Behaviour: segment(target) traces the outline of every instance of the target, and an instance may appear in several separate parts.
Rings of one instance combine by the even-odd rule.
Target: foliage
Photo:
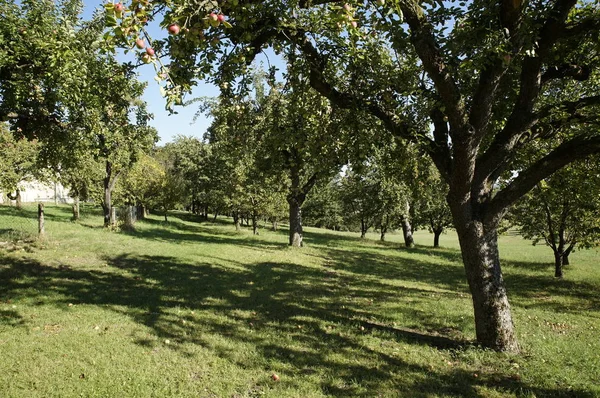
[[[28,178],[32,178],[35,174],[36,166],[36,161],[39,150],[39,145],[37,141],[29,141],[24,138],[16,139],[8,129],[4,123],[0,123],[0,190],[7,193],[13,192],[19,188],[19,183]]]
[[[600,186],[600,164],[597,156],[567,166],[539,183],[529,194],[524,197],[512,211],[511,218],[526,239],[531,239],[534,245],[541,241],[546,245],[552,248],[556,255],[568,257],[569,253],[576,247],[582,249],[597,246],[600,241],[600,194],[598,190]]]

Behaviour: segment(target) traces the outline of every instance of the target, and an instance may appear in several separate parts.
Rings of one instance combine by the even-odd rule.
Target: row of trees
[[[390,135],[419,146],[430,157],[449,188],[447,199],[459,238],[466,275],[472,295],[477,338],[483,346],[504,351],[519,351],[502,272],[497,242],[499,225],[510,207],[548,177],[565,166],[600,151],[600,137],[597,133],[598,109],[600,102],[599,51],[600,14],[597,3],[572,0],[518,1],[423,2],[415,0],[363,1],[320,0],[268,1],[182,1],[156,0],[142,8],[136,0],[125,5],[123,17],[115,14],[114,42],[131,44],[149,19],[163,14],[163,25],[181,25],[180,33],[154,45],[173,59],[163,72],[170,74],[165,90],[169,99],[189,90],[196,78],[213,80],[233,96],[233,86],[243,89],[248,62],[266,47],[298,54],[300,68],[314,90],[340,109],[351,111],[365,120],[378,120]],[[227,16],[228,25],[210,24],[207,15],[214,12]],[[552,142],[548,148],[534,152],[541,142]],[[532,154],[531,162],[522,162],[524,153]],[[303,184],[294,192],[301,200]],[[341,143],[349,142],[340,131]]]
[[[147,124],[151,118],[141,97],[145,85],[137,80],[132,66],[119,63],[114,56],[101,51],[104,24],[103,17],[99,15],[89,22],[81,22],[82,2],[77,0],[43,1],[26,0],[18,2],[2,0],[0,6],[0,107],[2,166],[0,189],[19,199],[19,182],[27,178],[57,181],[70,188],[76,199],[87,199],[100,178],[102,188],[101,203],[104,210],[104,223],[109,226],[112,203],[111,194],[120,175],[134,163],[139,154],[152,148],[157,136],[155,130]]]
[[[529,1],[420,2],[415,0],[365,1],[236,1],[156,0],[148,3],[134,0],[122,7],[109,6],[105,22],[113,28],[104,38],[105,49],[120,44],[132,47],[149,21],[163,14],[163,26],[179,25],[166,40],[149,42],[142,60],[156,63],[168,104],[176,104],[198,79],[208,79],[223,88],[221,99],[203,102],[203,109],[215,118],[206,141],[188,150],[200,152],[188,169],[182,151],[164,149],[164,174],[187,177],[170,179],[174,193],[186,187],[194,210],[214,206],[254,221],[285,206],[290,216],[290,244],[302,246],[301,208],[317,182],[332,179],[345,163],[349,165],[342,192],[371,192],[367,201],[341,197],[346,213],[359,214],[375,201],[379,214],[363,211],[361,230],[376,222],[384,229],[397,219],[406,237],[410,237],[410,216],[438,204],[418,202],[412,192],[447,190],[446,200],[458,237],[473,302],[477,339],[483,346],[499,350],[519,351],[502,274],[497,242],[499,228],[509,209],[530,192],[546,193],[553,174],[600,151],[600,136],[597,132],[600,98],[599,7],[594,3],[571,0]],[[112,192],[118,179],[154,138],[143,102],[139,101],[142,86],[133,78],[131,65],[119,65],[112,56],[99,52],[100,23],[81,24],[78,19],[79,1],[2,1],[0,81],[0,114],[17,140],[38,141],[42,149],[38,157],[62,178],[72,174],[72,186],[88,187],[86,165],[102,163],[104,222],[109,222]],[[287,64],[282,84],[272,69],[263,84],[247,66],[267,46],[283,56]],[[563,260],[570,252],[567,234],[547,233]],[[209,13],[225,15],[228,23],[210,23]],[[556,194],[547,194],[547,219],[555,220],[549,209]],[[578,213],[571,203],[558,219]],[[163,209],[168,208],[175,195],[163,195]],[[158,57],[169,54],[169,63],[163,64]],[[144,195],[130,194],[142,202]],[[91,43],[84,50],[78,43]]]

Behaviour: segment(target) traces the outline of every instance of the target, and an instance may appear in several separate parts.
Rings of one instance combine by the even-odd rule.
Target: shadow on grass
[[[44,302],[68,310],[68,303],[104,306],[128,316],[151,329],[155,337],[172,340],[171,349],[178,350],[186,343],[197,344],[242,367],[262,372],[264,364],[281,362],[287,365],[291,388],[295,385],[294,377],[312,373],[327,374],[320,382],[323,393],[337,397],[360,396],[376,396],[378,391],[398,391],[400,395],[421,396],[443,395],[478,396],[477,386],[532,392],[537,396],[592,397],[584,391],[537,388],[503,374],[492,374],[476,377],[462,369],[439,370],[404,359],[402,355],[392,355],[383,343],[394,340],[405,343],[447,349],[461,349],[467,342],[418,330],[392,327],[387,320],[370,321],[372,314],[362,299],[395,300],[406,295],[421,293],[420,289],[391,286],[358,273],[345,274],[328,268],[311,268],[298,265],[261,262],[250,264],[234,263],[232,267],[204,262],[183,262],[174,257],[134,255],[106,256],[107,267],[91,270],[72,269],[66,266],[49,267],[29,259],[0,257],[0,298],[4,301],[25,296],[32,298],[44,298]],[[225,337],[228,342],[251,345],[262,360],[257,365],[256,358],[239,359],[229,343],[220,345],[215,336]],[[3,311],[0,316],[5,326],[16,327],[21,321],[14,311]],[[382,346],[374,348],[364,344],[362,337],[368,333],[382,340]],[[136,343],[146,347],[155,346],[155,340],[140,335]],[[375,259],[358,257],[352,267],[358,269],[362,261],[370,262]],[[341,353],[351,356],[342,362],[335,356]],[[392,270],[381,270],[381,264],[374,264],[382,275]],[[347,301],[348,295],[362,300]]]

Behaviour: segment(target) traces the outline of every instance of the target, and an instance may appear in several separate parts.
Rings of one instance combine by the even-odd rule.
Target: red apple
[[[217,17],[218,21],[222,23],[223,22],[225,21],[225,15],[221,14],[220,13]]]
[[[149,47],[147,47],[146,50],[147,55],[152,56],[156,55],[155,54],[155,50],[153,48]]]
[[[116,3],[114,6],[114,10],[118,12],[122,12],[124,9],[124,7],[122,3]]]
[[[280,378],[277,374],[273,373],[271,377],[273,379],[271,380],[278,381],[280,380]]]
[[[350,23],[353,28],[357,28],[358,26],[357,22],[355,21],[351,21]]]
[[[140,38],[138,38],[135,43],[138,49],[143,49],[145,48],[145,44],[144,39]]]
[[[167,29],[170,34],[175,35],[179,34],[180,30],[180,26],[178,24],[174,23],[172,24],[170,24]]]

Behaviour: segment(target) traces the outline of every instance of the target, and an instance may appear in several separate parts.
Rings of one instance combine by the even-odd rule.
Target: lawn
[[[185,213],[176,214],[165,224],[158,215],[137,223],[134,231],[109,231],[101,228],[102,218],[96,209],[85,207],[82,221],[72,223],[68,206],[46,206],[46,240],[29,242],[26,235],[36,232],[35,207],[18,210],[0,206],[0,397],[466,397],[600,397],[600,272],[598,251],[574,252],[563,281],[553,278],[552,251],[545,246],[534,247],[513,233],[499,239],[504,272],[523,354],[511,355],[492,352],[475,347],[472,309],[455,234],[442,235],[441,248],[431,249],[432,236],[424,231],[416,233],[417,248],[402,248],[400,235],[388,234],[389,242],[378,242],[376,233],[361,241],[356,234],[306,228],[305,249],[288,248],[286,230],[275,232],[263,228],[256,237],[247,229],[237,232],[226,218],[204,223]]]

